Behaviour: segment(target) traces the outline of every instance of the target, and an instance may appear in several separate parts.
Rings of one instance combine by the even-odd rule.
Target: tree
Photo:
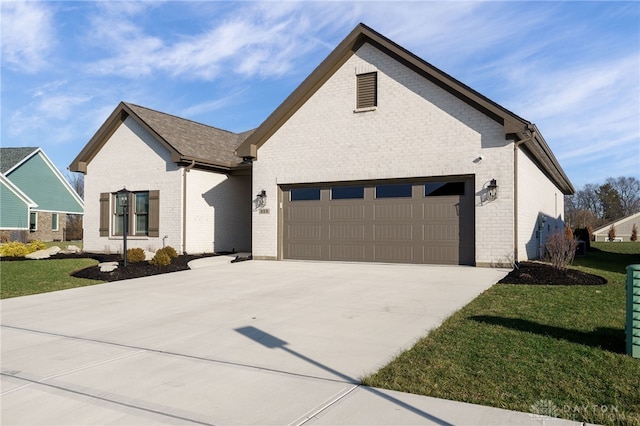
[[[618,219],[624,216],[623,208],[619,192],[609,183],[605,183],[598,188],[597,195],[601,205],[602,211],[602,219],[609,221]]]
[[[612,224],[609,229],[608,234],[608,239],[610,242],[614,240],[616,236],[616,230],[614,225]]]
[[[636,242],[638,238],[638,230],[636,224],[633,224],[632,230],[630,238],[631,241]]]
[[[81,240],[83,236],[83,215],[73,214],[67,214],[66,227],[66,240]],[[84,175],[79,173],[67,173],[66,178],[69,183],[82,199],[84,199]]]
[[[613,178],[607,178],[606,183],[616,190],[619,195],[622,213],[622,216],[630,215],[640,211],[640,181],[634,177],[623,177]]]

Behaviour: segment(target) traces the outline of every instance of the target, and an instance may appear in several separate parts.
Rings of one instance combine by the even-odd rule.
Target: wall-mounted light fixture
[[[254,200],[255,210],[260,209],[265,207],[266,205],[267,198],[266,191],[262,190],[256,195],[256,199]]]
[[[498,191],[498,187],[496,179],[491,179],[491,180],[487,186],[487,200],[492,201],[496,199],[497,199]]]

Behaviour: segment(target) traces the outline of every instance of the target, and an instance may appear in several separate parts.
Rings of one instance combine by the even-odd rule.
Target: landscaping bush
[[[633,224],[632,230],[630,238],[631,241],[636,242],[638,238],[638,230],[636,224]]]
[[[165,250],[161,249],[159,249],[156,253],[153,258],[149,263],[153,265],[160,266],[165,266],[170,264],[171,262],[171,257],[167,254]]]
[[[586,249],[590,251],[591,243],[591,233],[589,229],[590,228],[577,228],[574,232],[574,237],[579,240],[584,241],[586,244]]]
[[[47,245],[42,242],[37,240],[32,240],[34,241],[29,242],[27,246],[27,249],[29,253],[33,253],[33,252],[41,250],[45,250],[47,249]]]
[[[568,265],[573,262],[575,255],[577,246],[577,242],[573,237],[569,237],[565,231],[560,231],[549,236],[545,245],[545,258],[551,263],[553,267],[559,270],[565,270]]]
[[[126,254],[128,263],[135,263],[145,261],[146,258],[144,250],[140,248],[131,248],[133,249],[128,249]]]
[[[24,243],[13,241],[0,246],[0,255],[8,257],[23,257],[30,252],[27,247]]]
[[[610,242],[614,240],[616,236],[616,230],[614,225],[611,225],[608,232],[608,239]]]
[[[177,252],[174,248],[170,246],[167,246],[162,249],[166,254],[168,254],[171,259],[174,259],[178,257],[178,253]]]

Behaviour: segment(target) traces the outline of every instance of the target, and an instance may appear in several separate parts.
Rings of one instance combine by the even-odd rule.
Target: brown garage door
[[[475,261],[474,194],[473,179],[452,178],[436,180],[326,184],[322,185],[303,185],[283,187],[282,244],[284,259],[293,259],[444,264],[462,264],[473,265]]]

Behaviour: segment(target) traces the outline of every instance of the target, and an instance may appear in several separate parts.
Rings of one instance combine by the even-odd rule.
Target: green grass
[[[443,324],[378,372],[363,379],[365,385],[521,411],[530,412],[545,401],[551,409],[547,414],[579,421],[603,424],[640,425],[640,361],[624,354],[625,289],[626,265],[640,262],[640,243],[593,243],[596,250],[575,261],[575,268],[605,277],[609,282],[606,286],[536,286],[497,284],[448,319]]]
[[[99,281],[77,278],[69,276],[72,272],[98,264],[95,259],[57,259],[52,260],[6,261],[0,262],[0,298],[2,299],[47,292],[102,283]]]

